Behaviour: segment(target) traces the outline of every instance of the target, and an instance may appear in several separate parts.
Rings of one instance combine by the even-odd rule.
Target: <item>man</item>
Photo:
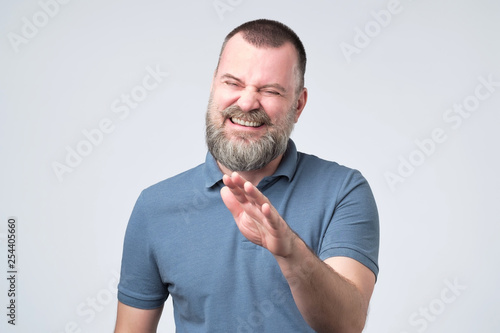
[[[130,219],[125,238],[119,296],[116,332],[156,332],[164,301],[170,294],[173,298],[176,331],[182,332],[361,332],[365,323],[368,307],[378,271],[379,230],[377,209],[369,185],[359,172],[297,151],[289,136],[307,102],[307,90],[304,86],[306,55],[300,39],[287,27],[275,21],[259,20],[245,23],[231,32],[225,39],[213,79],[206,118],[208,154],[204,164],[152,186],[141,193]]]

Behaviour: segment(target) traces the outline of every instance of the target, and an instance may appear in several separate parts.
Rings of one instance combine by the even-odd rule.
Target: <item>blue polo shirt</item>
[[[222,202],[220,191],[223,185],[221,172],[212,156],[208,152],[205,163],[146,189],[140,194],[129,221],[125,237],[120,282],[118,288],[118,299],[123,303],[136,308],[149,309],[160,307],[170,294],[173,299],[176,332],[314,332],[304,320],[294,302],[289,286],[273,256],[265,249],[250,242],[240,233],[231,214]],[[287,150],[276,172],[259,183],[258,187],[290,226],[322,260],[334,256],[345,256],[357,260],[378,275],[379,225],[377,207],[368,183],[358,171],[296,151],[295,143],[290,140]]]

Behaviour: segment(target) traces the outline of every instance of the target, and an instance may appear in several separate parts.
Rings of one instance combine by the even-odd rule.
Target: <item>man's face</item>
[[[287,43],[278,48],[257,48],[244,40],[239,33],[228,41],[221,57],[218,69],[213,80],[207,114],[207,144],[211,153],[221,164],[234,171],[248,171],[262,168],[285,151],[290,134],[305,104],[305,91],[297,96],[297,54],[292,44]]]

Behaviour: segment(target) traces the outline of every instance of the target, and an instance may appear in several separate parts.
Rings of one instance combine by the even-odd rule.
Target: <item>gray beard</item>
[[[224,116],[224,120],[234,115],[244,113],[246,119],[256,119],[252,121],[261,121],[267,124],[271,128],[260,138],[254,141],[242,132],[238,138],[229,139],[226,137],[223,124],[215,124],[211,117],[211,112],[218,112],[210,99],[206,117],[206,142],[209,151],[217,161],[232,171],[249,171],[261,169],[286,151],[289,138],[294,126],[294,114],[292,110],[289,111],[287,117],[282,124],[274,125],[270,123],[269,119],[263,110],[254,110],[246,113],[236,106],[231,106],[221,112]]]

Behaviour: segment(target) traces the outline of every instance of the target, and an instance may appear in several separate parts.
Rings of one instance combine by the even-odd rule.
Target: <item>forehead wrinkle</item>
[[[297,78],[298,60],[298,56],[294,46],[291,42],[285,42],[277,47],[265,46],[259,47],[248,42],[240,33],[230,38],[221,53],[217,69],[223,71],[226,64],[235,65],[235,60],[245,63],[256,62],[271,68],[277,65],[269,63],[269,54],[263,54],[258,51],[274,51],[279,52],[279,56],[283,57],[281,62],[291,62],[291,78],[293,78],[292,84],[294,87],[300,85],[300,80],[296,83]],[[244,80],[236,77],[225,71],[225,74],[220,76],[221,79],[225,77],[232,78],[244,83]],[[281,83],[280,85],[281,91],[288,91],[290,87],[285,88]],[[246,57],[250,54],[252,54],[259,59],[253,59]],[[265,82],[261,82],[265,86],[269,85]],[[272,82],[269,84],[273,84],[276,82]]]

